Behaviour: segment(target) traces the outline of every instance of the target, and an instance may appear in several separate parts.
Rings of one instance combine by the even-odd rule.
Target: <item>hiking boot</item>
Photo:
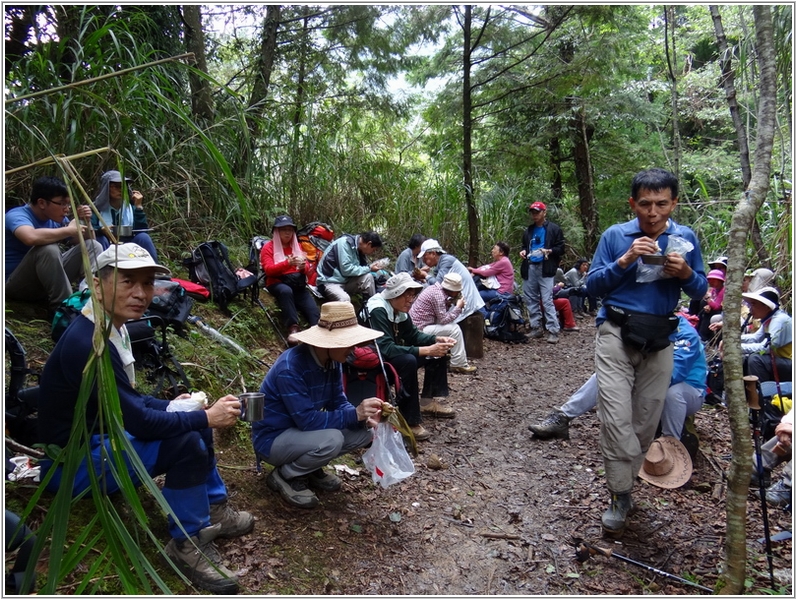
[[[538,328],[533,328],[529,334],[528,337],[532,339],[538,339],[542,338],[544,334],[542,329]]]
[[[411,426],[410,428],[416,441],[423,441],[427,440],[431,437],[431,433],[422,426],[423,425],[417,424],[419,425]]]
[[[558,343],[559,339],[557,334],[550,333],[546,339],[546,343],[554,344]]]
[[[308,487],[308,482],[306,477],[295,477],[290,479],[286,479],[280,474],[279,467],[275,467],[269,475],[266,481],[267,486],[272,490],[278,492],[283,499],[289,504],[296,507],[311,509],[317,506],[319,502],[317,497]]]
[[[792,497],[792,490],[791,486],[782,478],[766,490],[766,500],[770,505],[777,506],[785,506],[791,503]]]
[[[634,508],[630,492],[623,494],[612,494],[610,506],[603,514],[601,518],[601,524],[605,533],[611,536],[618,536],[622,534],[626,526],[626,519],[629,514]]]
[[[210,521],[212,525],[219,523],[221,524],[221,530],[217,537],[226,539],[238,537],[250,533],[254,527],[254,518],[250,513],[242,511],[238,511],[230,507],[229,502],[225,501],[224,502],[210,505]]]
[[[224,595],[238,594],[238,581],[234,574],[221,564],[221,558],[213,540],[218,536],[222,529],[222,525],[218,523],[199,531],[197,535],[189,539],[181,540],[172,539],[164,548],[165,554],[174,562],[177,567],[196,587],[213,594]],[[195,542],[197,547],[192,544],[191,539]]]
[[[449,368],[450,372],[455,373],[460,373],[469,374],[475,372],[478,367],[466,364],[465,366],[453,366]]]
[[[426,405],[420,405],[420,412],[424,415],[440,418],[452,418],[456,415],[454,409],[448,406],[443,405],[435,399],[432,402]]]
[[[565,332],[575,332],[580,331],[580,327],[576,326],[572,326],[574,327],[564,327],[563,330]]]
[[[569,439],[569,423],[571,419],[564,414],[561,410],[554,410],[545,417],[541,423],[529,425],[528,428],[536,437],[543,439],[557,438],[564,439]]]
[[[340,478],[333,474],[326,472],[323,468],[319,468],[308,475],[308,483],[311,488],[327,492],[338,491],[341,487],[342,483]]]

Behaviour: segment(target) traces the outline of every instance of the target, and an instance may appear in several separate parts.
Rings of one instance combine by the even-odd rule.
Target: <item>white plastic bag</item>
[[[190,397],[182,397],[171,400],[167,406],[166,411],[169,412],[186,412],[198,410],[203,410],[207,405],[207,397],[205,393],[200,391],[191,393]]]
[[[655,265],[643,264],[641,258],[638,261],[636,277],[636,283],[643,283],[650,282],[662,279],[671,278],[672,276],[665,274],[663,265]],[[665,255],[676,253],[683,257],[695,248],[693,244],[681,236],[671,235],[669,237],[667,249],[662,253]]]
[[[482,285],[489,290],[496,290],[500,288],[500,283],[496,276],[492,275],[482,279]]]
[[[386,421],[381,421],[375,429],[371,447],[364,453],[363,458],[364,465],[371,473],[373,481],[380,484],[384,488],[399,482],[413,474],[415,470],[414,465],[404,445],[401,433]]]

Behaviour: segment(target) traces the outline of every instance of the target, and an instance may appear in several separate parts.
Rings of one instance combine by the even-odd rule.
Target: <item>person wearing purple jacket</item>
[[[671,216],[678,202],[678,179],[665,169],[653,168],[638,173],[632,180],[629,203],[636,216],[633,220],[611,226],[601,236],[587,279],[587,293],[602,298],[602,305],[596,318],[595,365],[599,389],[598,408],[601,424],[600,445],[603,457],[607,487],[611,496],[610,507],[601,517],[602,528],[608,535],[621,535],[625,528],[627,516],[633,507],[631,494],[634,482],[656,430],[669,386],[673,367],[673,347],[671,341],[679,320],[673,315],[683,290],[690,298],[700,298],[706,293],[707,284],[699,242],[692,230],[675,222]],[[662,256],[675,236],[692,245],[692,250],[682,253],[670,252]],[[643,277],[643,267],[655,266],[656,277]],[[657,259],[662,265],[643,264]]]
[[[241,536],[252,531],[255,521],[250,513],[234,511],[228,504],[226,488],[216,468],[212,429],[233,426],[240,415],[240,403],[235,396],[227,395],[206,409],[200,405],[193,410],[169,410],[170,402],[142,394],[136,390],[130,338],[124,323],[142,316],[153,298],[155,274],[171,275],[168,269],[157,264],[146,250],[133,243],[111,246],[98,256],[92,294],[103,308],[100,314],[95,314],[92,300],[85,305],[81,313],[67,328],[46,363],[41,376],[38,424],[40,442],[65,448],[70,442],[70,434],[87,363],[94,353],[93,342],[96,321],[111,325],[107,345],[116,383],[126,436],[151,477],[166,474],[162,493],[170,508],[169,529],[172,539],[163,549],[185,576],[198,588],[216,594],[236,594],[238,589],[237,577],[222,564],[213,540]],[[95,382],[85,409],[85,425],[90,433],[91,467],[84,459],[76,474],[72,491],[75,497],[90,488],[89,468],[93,469],[108,494],[120,490],[119,483],[105,465],[111,452],[111,439],[100,430],[98,389]],[[54,492],[61,486],[63,473],[60,462],[47,487]],[[43,479],[54,463],[45,458],[41,463]],[[176,405],[191,399],[187,393],[175,399]],[[139,482],[132,466],[126,465],[134,483]]]

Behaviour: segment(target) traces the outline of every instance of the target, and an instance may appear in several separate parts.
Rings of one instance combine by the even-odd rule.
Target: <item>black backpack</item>
[[[178,335],[184,335],[183,327],[193,307],[194,300],[178,282],[168,279],[156,279],[154,283],[154,294],[145,316],[150,315],[161,317],[167,325],[171,326]]]
[[[485,308],[488,314],[485,324],[485,337],[504,342],[526,342],[527,338],[523,330],[526,323],[523,317],[523,309],[522,300],[514,294],[500,294],[488,302]]]
[[[241,292],[250,291],[254,300],[257,293],[257,276],[255,275],[239,279],[236,275],[230,261],[227,247],[219,241],[212,240],[202,243],[193,250],[190,258],[184,259],[183,264],[187,267],[190,281],[203,285],[211,291],[211,298],[222,311],[226,311],[230,301]]]

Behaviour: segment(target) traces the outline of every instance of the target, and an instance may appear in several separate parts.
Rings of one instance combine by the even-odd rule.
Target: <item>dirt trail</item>
[[[611,558],[597,557],[579,565],[569,540],[575,535],[639,561],[713,588],[722,559],[725,521],[723,471],[729,469],[730,440],[726,413],[706,406],[695,419],[702,446],[691,481],[680,490],[662,490],[639,480],[633,495],[639,507],[622,539],[615,543],[601,538],[600,518],[607,501],[598,442],[598,419],[593,411],[571,423],[571,440],[534,441],[526,427],[566,400],[592,373],[594,327],[581,321],[581,331],[561,335],[557,345],[538,340],[512,345],[485,340],[485,358],[473,362],[480,368],[475,375],[451,374],[451,400],[458,412],[454,420],[427,419],[424,424],[434,433],[416,460],[416,475],[386,490],[374,486],[361,464],[359,477],[346,477],[342,492],[321,497],[321,504],[314,512],[289,508],[265,487],[265,477],[249,469],[222,469],[238,504],[252,510],[259,520],[254,535],[224,543],[220,550],[242,569],[241,581],[249,593],[450,595],[535,594],[696,594],[696,590]],[[758,556],[755,588],[769,587],[762,544],[754,541],[763,535],[759,502],[749,502],[748,543],[751,555]],[[775,560],[780,585],[791,585],[791,541],[774,544]],[[790,528],[790,514],[770,508],[771,534]],[[220,456],[221,464],[252,460],[238,444]],[[434,470],[426,465],[435,454],[447,468]]]

